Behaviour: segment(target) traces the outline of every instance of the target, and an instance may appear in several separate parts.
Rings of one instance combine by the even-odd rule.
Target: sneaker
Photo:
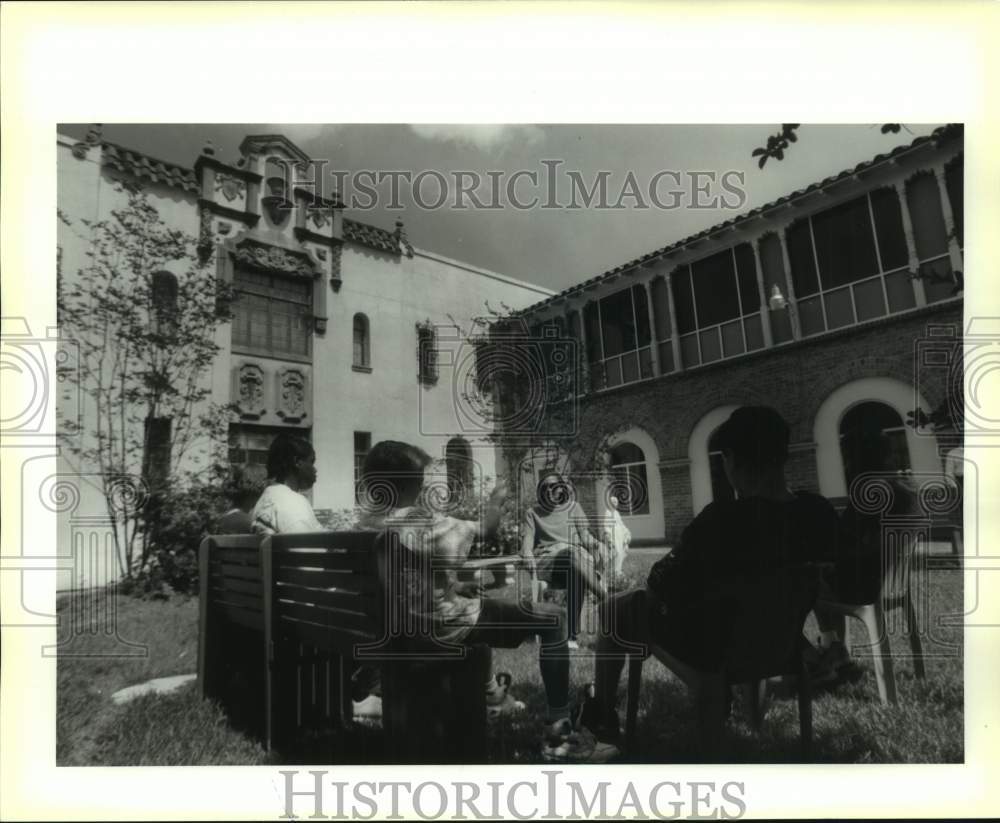
[[[620,756],[619,748],[612,744],[599,741],[592,731],[586,728],[574,729],[569,718],[550,725],[543,743],[542,756],[546,761],[568,763],[606,763]]]
[[[360,701],[352,701],[353,717],[357,720],[361,719],[372,721],[382,719],[382,698],[376,695],[370,694]]]

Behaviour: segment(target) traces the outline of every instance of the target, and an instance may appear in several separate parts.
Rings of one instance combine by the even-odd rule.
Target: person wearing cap
[[[830,502],[817,494],[789,491],[785,468],[788,455],[789,427],[777,411],[764,406],[744,406],[734,411],[717,432],[727,478],[736,492],[736,499],[710,502],[684,529],[677,547],[653,565],[645,587],[610,597],[602,611],[602,630],[595,656],[594,695],[585,702],[580,722],[592,730],[600,741],[617,742],[619,729],[615,703],[627,646],[650,639],[681,660],[701,669],[714,666],[721,651],[717,639],[728,618],[707,596],[717,585],[798,563],[833,559],[836,551],[837,516]]]

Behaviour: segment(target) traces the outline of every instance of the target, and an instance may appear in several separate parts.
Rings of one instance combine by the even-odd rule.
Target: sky
[[[779,124],[721,125],[538,125],[326,124],[104,124],[104,138],[158,158],[192,167],[207,139],[213,142],[218,159],[234,161],[245,135],[282,133],[314,160],[326,159],[324,193],[331,190],[334,170],[351,176],[365,170],[407,172],[423,181],[415,197],[401,177],[397,210],[387,178],[380,185],[348,176],[339,191],[348,201],[347,216],[390,229],[400,217],[413,246],[559,291],[641,255],[695,233],[927,134],[940,124],[905,124],[899,134],[881,134],[880,124],[802,125],[782,161],[769,160],[762,170],[750,153],[782,128]],[[480,203],[500,208],[473,208],[473,198],[459,195],[457,172],[476,172],[484,183],[474,191]],[[578,204],[603,176],[607,192],[606,205],[621,208],[570,207],[575,196]],[[60,125],[59,132],[82,139],[88,125]],[[440,180],[447,184],[445,206],[430,209],[441,196]],[[516,208],[507,191],[523,206],[537,198],[537,207]],[[366,183],[378,196],[365,195],[362,186]],[[461,179],[471,188],[471,174]]]

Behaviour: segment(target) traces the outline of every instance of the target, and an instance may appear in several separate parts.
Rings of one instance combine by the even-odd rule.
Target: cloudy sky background
[[[273,124],[143,125],[105,124],[104,138],[167,161],[192,167],[206,140],[213,140],[219,159],[236,160],[239,142],[248,134],[283,133],[314,159],[328,159],[327,169],[349,172],[369,170],[439,171],[450,179],[455,171],[503,171],[505,177],[522,169],[544,175],[542,160],[561,160],[560,173],[576,169],[590,186],[600,170],[607,170],[609,198],[616,201],[630,170],[644,191],[652,177],[662,170],[745,173],[746,203],[736,211],[724,209],[640,209],[626,196],[624,210],[566,209],[423,210],[415,205],[404,186],[401,211],[388,209],[388,182],[379,189],[386,196],[373,209],[347,209],[347,216],[388,228],[401,216],[413,245],[559,291],[644,253],[694,233],[931,132],[938,124],[907,124],[899,134],[881,134],[879,124],[837,125],[803,125],[783,162],[769,161],[761,171],[750,153],[780,129],[780,124],[724,125],[350,125]],[[546,195],[541,185],[534,191],[527,179],[516,186],[519,199]],[[81,139],[87,130],[85,125],[62,125],[58,131]],[[425,201],[437,199],[437,184],[429,178],[423,190]],[[569,182],[562,177],[557,199],[570,200]],[[659,188],[663,202],[674,182],[667,177]]]

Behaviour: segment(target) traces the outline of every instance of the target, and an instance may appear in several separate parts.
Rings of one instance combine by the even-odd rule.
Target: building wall
[[[924,369],[917,375],[915,355],[919,340],[928,339],[929,326],[952,325],[960,334],[963,302],[957,300],[912,313],[786,345],[766,351],[590,396],[581,401],[579,433],[569,455],[575,466],[590,462],[608,435],[622,427],[639,427],[653,439],[658,450],[664,520],[663,540],[672,544],[695,513],[689,439],[701,420],[721,407],[755,404],[773,406],[791,426],[791,450],[786,469],[791,488],[817,492],[828,491],[817,472],[814,424],[821,406],[828,397],[843,386],[865,378],[892,379],[911,387],[914,406],[929,410],[944,399],[947,386],[946,370]],[[914,435],[936,443],[931,435]]]

